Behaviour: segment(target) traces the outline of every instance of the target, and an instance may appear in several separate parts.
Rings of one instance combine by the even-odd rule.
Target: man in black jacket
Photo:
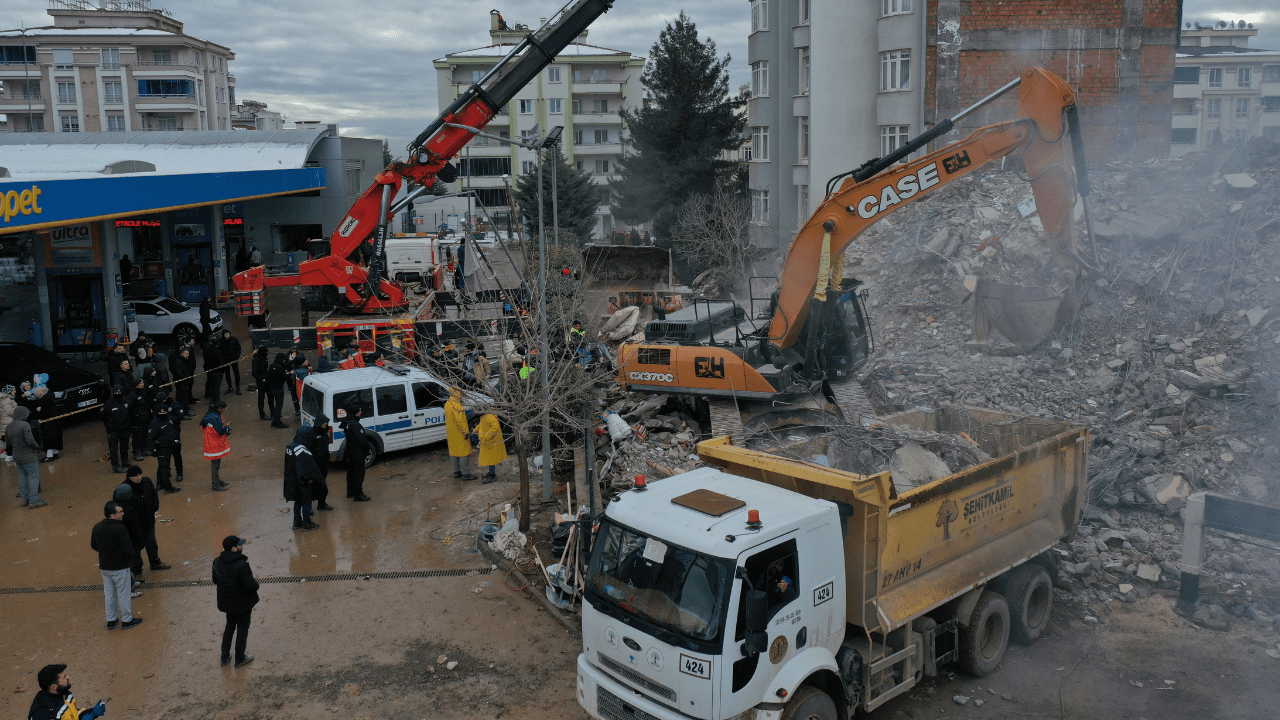
[[[115,385],[112,396],[101,410],[101,416],[106,432],[108,444],[108,450],[113,472],[118,473],[124,472],[129,462],[130,413],[124,386]]]
[[[316,484],[313,495],[317,505],[317,510],[333,510],[332,506],[327,503],[328,492],[327,477],[329,469],[330,421],[323,413],[315,417],[312,433],[306,444],[319,471],[319,480]]]
[[[156,481],[159,489],[167,493],[181,492],[181,488],[173,486],[170,480],[171,475],[170,464],[175,448],[180,445],[180,433],[177,425],[169,417],[169,409],[167,404],[157,408],[155,420],[151,424],[148,434],[147,446],[158,460],[157,476]]]
[[[192,407],[192,389],[196,367],[196,363],[190,348],[182,345],[176,353],[176,358],[173,363],[174,379],[178,402],[183,406],[184,414],[189,417],[193,415]]]
[[[270,419],[263,406],[268,406],[267,374],[269,365],[268,354],[268,348],[264,345],[255,349],[252,355],[251,371],[255,384],[257,395],[259,418],[265,420]]]
[[[281,416],[285,386],[289,382],[289,367],[286,353],[278,353],[268,369],[266,383],[271,409],[271,428],[287,428],[288,426],[281,421]]]
[[[235,668],[253,661],[253,656],[245,654],[252,609],[259,601],[258,591],[259,583],[255,580],[247,559],[243,554],[243,546],[251,541],[232,535],[223,539],[223,551],[212,563],[212,580],[216,586],[217,609],[227,615],[221,648],[221,665],[226,666],[231,660],[231,649],[233,634],[235,637]]]
[[[294,502],[294,530],[310,531],[319,528],[318,524],[311,522],[311,505],[314,489],[320,476],[320,471],[306,443],[311,439],[312,431],[304,425],[296,431],[294,440],[285,448],[284,481],[284,500]]]
[[[176,399],[170,398],[167,392],[159,389],[153,396],[153,411],[158,411],[161,406],[168,407],[168,417],[175,427],[179,441],[172,449],[172,457],[175,475],[174,482],[182,482],[184,478],[184,461],[182,453],[181,436],[181,422],[187,419],[186,413],[187,409],[183,406]]]
[[[130,427],[133,443],[133,461],[140,461],[144,459],[148,430],[153,419],[150,401],[146,393],[144,380],[139,379],[133,382],[134,388],[125,396],[129,407]],[[121,462],[127,462],[127,458],[122,457]]]
[[[112,500],[124,507],[124,515],[121,521],[127,531],[133,551],[133,557],[131,562],[133,598],[143,594],[137,590],[143,579],[142,574],[143,568],[142,553],[145,542],[145,533],[139,511],[133,506],[133,486],[126,482],[117,487],[114,491]]]
[[[114,500],[106,503],[104,510],[105,519],[94,526],[91,536],[91,548],[98,552],[100,572],[103,578],[107,626],[108,631],[114,629],[118,620],[122,620],[122,629],[129,629],[142,622],[142,618],[133,617],[131,610],[131,598],[132,582],[130,569],[133,559],[133,549],[128,532],[123,523],[124,507]]]
[[[156,514],[160,508],[160,503],[156,489],[150,478],[144,477],[142,469],[136,465],[131,465],[126,471],[126,479],[132,490],[132,496],[128,502],[130,508],[138,517],[142,533],[142,546],[147,553],[151,571],[170,569],[171,566],[163,562],[159,556],[156,535]]]
[[[346,466],[346,497],[360,502],[369,501],[371,498],[363,493],[363,484],[365,477],[365,462],[370,450],[370,443],[360,423],[362,408],[356,403],[347,409],[347,415],[341,425],[345,440],[344,459]]]
[[[82,710],[78,708],[74,696],[71,691],[71,683],[64,664],[50,664],[41,669],[37,675],[37,680],[41,688],[33,700],[28,713],[28,720],[94,720],[106,714],[106,702],[102,700],[92,707]]]
[[[219,367],[224,363],[220,344],[216,338],[210,337],[205,343],[203,353],[203,369],[206,377],[204,397],[215,403],[221,396],[221,387],[222,381],[225,376],[225,368]]]
[[[242,351],[240,341],[232,335],[230,330],[223,329],[220,347],[223,363],[235,361],[241,357]],[[225,374],[228,392],[231,392],[233,387],[236,395],[242,394],[239,367],[238,362],[228,366]]]

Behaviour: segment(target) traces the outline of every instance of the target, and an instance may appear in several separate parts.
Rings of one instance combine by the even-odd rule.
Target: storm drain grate
[[[257,579],[260,584],[278,584],[373,579],[395,579],[418,578],[457,577],[492,573],[493,569],[489,567],[470,569],[438,569],[366,573],[349,573],[296,576],[278,576]],[[82,592],[102,592],[102,584],[63,586],[37,588],[0,588],[0,595],[59,593]],[[208,580],[180,581],[147,582],[141,587],[148,589],[202,587],[210,587],[214,584]]]

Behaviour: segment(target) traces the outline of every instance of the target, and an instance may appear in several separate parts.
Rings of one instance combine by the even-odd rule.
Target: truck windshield
[[[590,564],[588,583],[593,594],[627,611],[676,633],[697,641],[713,641],[720,635],[733,572],[733,564],[730,560],[703,555],[641,534],[605,520],[601,525]]]

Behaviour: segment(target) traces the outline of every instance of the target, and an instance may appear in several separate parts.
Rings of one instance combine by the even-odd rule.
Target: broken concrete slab
[[[938,456],[916,443],[906,443],[893,452],[889,468],[892,474],[894,484],[900,493],[940,479],[951,474],[951,470]]]
[[[1171,474],[1161,474],[1148,477],[1142,481],[1146,494],[1154,501],[1165,507],[1176,501],[1184,500],[1190,495],[1191,487],[1181,475]]]
[[[1136,574],[1138,578],[1151,582],[1155,582],[1159,581],[1161,573],[1160,567],[1156,565],[1146,564],[1139,564]]]
[[[1250,175],[1243,173],[1223,174],[1222,178],[1230,188],[1238,190],[1245,190],[1255,188],[1258,183]]]

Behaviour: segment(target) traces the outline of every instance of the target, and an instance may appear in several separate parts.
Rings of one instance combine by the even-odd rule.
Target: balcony
[[[573,125],[617,125],[621,124],[621,120],[620,115],[616,112],[606,112],[602,113],[589,111],[585,112],[577,112],[573,113]]]
[[[141,127],[135,128],[135,130],[145,132],[186,132],[184,126],[180,125],[172,127],[167,127],[147,126],[145,125]]]
[[[1187,99],[1200,97],[1204,88],[1199,82],[1193,83],[1175,83],[1173,89],[1173,97],[1176,99]]]
[[[1200,118],[1198,113],[1190,112],[1186,113],[1174,113],[1171,127],[1176,128],[1196,128],[1200,126]]]
[[[587,143],[583,144],[574,144],[574,155],[618,155],[622,152],[622,147],[621,143]]]
[[[573,82],[571,91],[574,95],[583,94],[611,94],[620,95],[622,92],[622,84],[619,82],[595,82],[588,78],[584,78],[585,82]]]

